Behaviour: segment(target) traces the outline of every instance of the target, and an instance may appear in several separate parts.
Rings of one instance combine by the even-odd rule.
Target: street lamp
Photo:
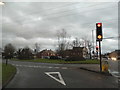
[[[4,2],[0,2],[0,5],[4,5],[5,3]]]
[[[95,45],[94,40],[94,33],[95,29],[93,30],[92,31],[92,44],[93,42],[92,46],[93,50],[93,55],[95,55],[95,47],[94,43]],[[97,46],[97,43],[96,44]]]
[[[95,58],[95,56],[98,57],[98,52],[95,49],[96,46],[97,46],[97,42],[94,37],[95,35],[94,31],[96,31],[96,29],[94,29],[92,30],[92,42],[93,44],[92,45],[94,46],[92,48],[93,48],[93,51],[94,53],[93,53],[94,57],[93,58]],[[98,38],[102,38],[100,35]],[[99,26],[99,25],[98,25]],[[94,40],[95,40],[95,41]],[[96,42],[95,41],[96,41]],[[95,45],[96,44],[96,45]],[[95,51],[96,51],[96,52]]]
[[[92,35],[93,47],[93,52],[94,50],[94,35],[93,31],[95,30],[92,30]]]

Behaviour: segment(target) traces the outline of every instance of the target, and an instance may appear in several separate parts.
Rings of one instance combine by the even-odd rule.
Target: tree
[[[57,51],[62,57],[63,55],[63,51],[66,50],[67,46],[67,41],[68,35],[65,29],[60,30],[62,31],[57,31],[58,45]]]
[[[89,51],[90,59],[92,59],[91,51],[92,49],[92,43],[89,41],[87,41],[87,46]]]
[[[15,48],[10,42],[9,44],[5,45],[4,49],[4,53],[5,59],[10,59],[14,57],[14,53],[16,49]]]
[[[18,59],[33,59],[33,55],[31,49],[29,47],[25,47],[25,48],[22,49],[22,48],[17,51],[17,52],[18,57],[17,55]]]
[[[84,42],[80,41],[81,40],[76,37],[75,40],[73,40],[71,44],[70,45],[70,46],[75,47],[82,47],[83,43]]]
[[[91,52],[93,45],[92,47],[92,43],[89,39],[85,38],[82,38],[84,43],[84,47],[88,49],[88,53],[90,57],[91,60],[92,56]]]
[[[19,48],[17,52],[17,57],[18,59],[22,59],[22,48]]]
[[[58,44],[59,50],[65,50],[66,39],[67,37],[67,31],[66,33],[65,29],[61,29],[63,30],[57,32]]]

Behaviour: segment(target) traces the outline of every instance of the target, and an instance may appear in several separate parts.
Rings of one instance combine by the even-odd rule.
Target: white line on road
[[[66,85],[60,73],[58,72],[45,72],[45,74],[49,76],[60,83],[64,85]],[[59,79],[56,78],[49,74],[57,74],[59,77]]]
[[[50,68],[54,68],[52,67],[47,67]]]
[[[45,66],[37,66],[25,65],[13,64],[12,65],[19,67],[23,67],[36,68],[49,68],[62,69],[69,69],[66,67],[57,67]]]
[[[61,67],[55,67],[53,68],[59,69]]]
[[[34,66],[27,66],[31,68],[32,67]]]
[[[67,69],[67,67],[63,67],[60,69]]]
[[[17,65],[17,64],[14,66],[20,66],[21,67],[23,65]]]
[[[16,64],[11,64],[14,66]]]

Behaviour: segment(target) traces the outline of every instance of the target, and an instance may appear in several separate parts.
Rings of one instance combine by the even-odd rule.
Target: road
[[[5,88],[118,88],[118,83],[116,82],[116,78],[112,76],[107,76],[97,73],[83,70],[77,68],[82,64],[48,64],[42,63],[26,62],[14,61],[10,61],[8,62],[12,64],[17,67],[17,72],[15,76]],[[52,78],[45,73],[47,72],[58,72],[60,73],[62,78],[64,81],[65,85]],[[59,77],[57,76],[56,76],[52,75],[57,78]]]

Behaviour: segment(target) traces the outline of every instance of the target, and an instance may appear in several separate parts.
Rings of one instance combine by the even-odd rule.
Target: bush
[[[85,58],[76,56],[72,56],[74,57],[69,57],[64,60],[66,61],[80,61],[85,60]]]
[[[22,60],[33,59],[34,59],[34,54],[33,56],[32,52],[30,48],[22,48],[24,49],[19,49],[17,52],[17,58]]]

